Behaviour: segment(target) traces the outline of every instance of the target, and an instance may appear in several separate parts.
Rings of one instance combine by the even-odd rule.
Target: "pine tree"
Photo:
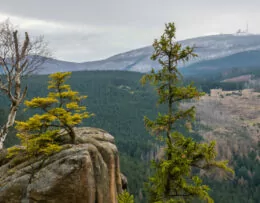
[[[117,200],[118,198],[118,203],[134,203],[134,199],[133,195],[130,195],[129,192],[128,193],[125,189],[120,195],[119,193]]]
[[[144,76],[140,81],[144,84],[149,81],[155,86],[159,97],[158,104],[167,105],[167,114],[159,113],[155,122],[144,116],[145,127],[152,133],[157,135],[166,146],[164,157],[157,161],[153,161],[153,165],[155,173],[150,179],[148,188],[150,196],[150,202],[155,202],[160,203],[165,202],[169,203],[178,202],[188,202],[195,198],[203,199],[208,202],[214,202],[208,193],[210,188],[202,183],[202,179],[194,171],[203,170],[208,171],[215,168],[222,169],[228,172],[234,173],[227,165],[227,161],[216,161],[215,142],[208,143],[197,143],[191,137],[186,137],[176,130],[176,125],[182,121],[186,121],[186,127],[191,128],[191,123],[195,118],[195,107],[193,106],[187,109],[181,109],[180,104],[182,102],[200,98],[203,94],[198,91],[192,84],[185,86],[183,84],[183,78],[178,69],[178,64],[186,62],[191,58],[197,56],[194,52],[194,47],[188,47],[183,48],[181,44],[175,41],[175,37],[176,29],[174,23],[168,23],[163,34],[159,40],[155,40],[153,44],[154,52],[150,59],[157,60],[161,66],[161,70],[156,71],[152,69],[151,73]]]
[[[69,135],[71,144],[75,144],[75,134],[74,127],[81,123],[83,119],[88,118],[93,115],[86,111],[86,107],[79,104],[87,96],[80,96],[78,92],[71,90],[71,87],[65,83],[71,74],[70,72],[58,73],[51,74],[48,88],[50,91],[47,97],[37,97],[25,102],[27,109],[40,109],[43,114],[35,114],[26,121],[16,121],[17,136],[21,139],[22,148],[16,146],[8,149],[9,157],[14,155],[19,152],[23,151],[27,156],[32,157],[43,155],[48,155],[61,150],[62,148],[57,141],[60,136],[64,135],[64,132]]]

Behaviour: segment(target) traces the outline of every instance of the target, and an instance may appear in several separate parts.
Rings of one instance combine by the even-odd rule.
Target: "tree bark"
[[[12,104],[9,112],[8,119],[6,123],[7,124],[4,124],[0,130],[0,149],[3,149],[4,145],[4,142],[6,138],[9,131],[9,128],[14,125],[15,120],[17,111],[17,105],[13,104]]]
[[[11,104],[8,116],[5,123],[0,127],[0,149],[2,149],[4,145],[4,142],[8,134],[9,128],[13,126],[15,122],[16,115],[18,108],[24,99],[26,95],[27,91],[27,86],[23,91],[21,86],[23,82],[22,77],[29,75],[42,65],[46,60],[49,55],[49,52],[42,38],[38,38],[32,41],[31,41],[27,32],[25,32],[25,36],[22,43],[17,30],[15,30],[10,22],[6,21],[0,25],[0,69],[4,72],[0,76],[0,92],[6,95],[9,100]],[[39,57],[41,56],[47,56],[45,57]]]

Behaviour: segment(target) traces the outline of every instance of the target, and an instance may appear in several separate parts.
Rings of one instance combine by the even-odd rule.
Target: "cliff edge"
[[[32,161],[26,161],[13,166],[14,160],[6,160],[3,154],[7,152],[2,151],[0,157],[0,202],[3,203],[34,203],[38,202],[65,203],[116,203],[117,194],[121,192],[123,184],[120,171],[118,151],[114,141],[114,137],[101,129],[84,127],[75,129],[77,136],[75,145],[66,144],[67,148],[45,159],[40,159]]]

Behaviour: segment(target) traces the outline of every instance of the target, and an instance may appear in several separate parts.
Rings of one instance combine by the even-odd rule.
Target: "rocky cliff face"
[[[118,151],[115,145],[113,136],[102,130],[94,128],[76,128],[77,140],[75,145],[68,145],[68,148],[56,154],[51,156],[45,160],[27,161],[19,164],[14,167],[11,166],[13,161],[8,161],[0,157],[0,203],[14,203],[18,202],[29,203],[40,202],[63,203],[117,203],[116,195],[122,191],[122,183],[120,171]]]

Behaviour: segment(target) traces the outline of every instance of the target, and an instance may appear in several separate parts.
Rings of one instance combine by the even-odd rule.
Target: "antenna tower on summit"
[[[241,36],[248,35],[249,33],[249,26],[247,21],[245,30],[239,29],[236,33],[236,35]]]

